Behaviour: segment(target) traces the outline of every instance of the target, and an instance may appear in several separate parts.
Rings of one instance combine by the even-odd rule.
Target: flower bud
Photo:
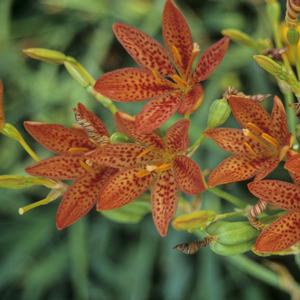
[[[116,132],[111,135],[110,140],[112,144],[124,143],[128,143],[130,140],[130,138],[126,135],[122,133],[118,132]]]
[[[290,45],[297,45],[297,44],[299,40],[299,33],[297,29],[298,28],[293,27],[291,28],[289,28],[287,34],[287,39]]]
[[[229,117],[231,113],[231,109],[226,99],[217,99],[211,104],[208,115],[208,120],[207,127],[210,128],[214,128],[219,126],[226,122],[226,121]]]
[[[274,25],[275,22],[275,24],[279,22],[280,20],[281,13],[281,9],[280,5],[277,0],[266,0],[267,3],[266,10],[269,18]]]
[[[69,73],[77,82],[84,87],[93,86],[95,82],[95,81],[92,77],[82,65],[73,59],[67,59],[69,60],[64,62],[65,67]]]
[[[39,177],[26,176],[10,175],[1,175],[0,178],[0,188],[19,189],[29,187],[36,185],[42,185],[47,187],[51,189],[55,187],[57,184],[56,182],[50,179]]]
[[[255,239],[248,241],[239,244],[231,245],[225,245],[218,242],[217,241],[210,244],[210,249],[214,252],[219,255],[225,256],[229,256],[242,254],[246,252],[250,251],[255,243]]]
[[[34,59],[41,60],[50,63],[60,64],[64,63],[67,57],[66,56],[64,53],[54,50],[47,49],[43,48],[30,48],[28,49],[24,49],[23,52],[28,56]]]

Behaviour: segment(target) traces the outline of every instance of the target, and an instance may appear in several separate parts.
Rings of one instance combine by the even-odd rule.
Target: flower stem
[[[223,199],[240,208],[244,208],[248,205],[243,201],[238,198],[239,197],[234,196],[229,193],[222,190],[218,188],[211,188],[207,190],[217,196]]]
[[[236,217],[246,216],[247,214],[247,210],[248,212],[247,206],[246,209],[236,211],[220,214],[216,216],[215,221],[231,218]]]
[[[204,141],[205,137],[206,136],[202,133],[204,132],[202,132],[198,139],[195,142],[188,150],[188,156],[191,157],[202,143]]]
[[[240,270],[243,271],[256,278],[276,288],[278,288],[290,294],[293,292],[295,294],[296,292],[299,297],[300,293],[300,285],[296,284],[292,287],[285,283],[284,278],[282,278],[277,274],[269,269],[253,261],[247,257],[242,255],[238,255],[236,256],[232,256],[226,257],[226,260],[236,267]]]

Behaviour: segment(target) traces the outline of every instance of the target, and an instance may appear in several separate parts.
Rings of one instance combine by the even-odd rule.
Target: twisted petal
[[[288,127],[287,118],[285,110],[282,102],[276,95],[274,98],[274,103],[271,118],[271,135],[277,139],[280,143],[281,145],[285,145],[289,144],[290,140],[290,135]]]
[[[175,123],[169,128],[168,129],[166,133],[166,146],[168,150],[174,153],[179,152],[186,151],[189,143],[188,131],[189,129],[190,121],[186,119],[181,119]]]
[[[160,174],[153,188],[151,196],[152,206],[152,211],[154,223],[158,231],[161,236],[167,236],[168,226],[173,216],[175,215],[177,206],[176,185],[175,179],[173,174],[171,170],[169,170]]]
[[[202,87],[200,84],[196,84],[193,88],[183,99],[181,104],[178,109],[178,112],[182,114],[190,114],[196,110],[201,104],[203,100],[204,92]]]
[[[295,244],[300,241],[300,212],[292,212],[280,218],[275,222],[271,224],[265,229],[262,232],[256,241],[255,247],[256,251],[260,252],[271,253],[282,251],[288,249]]]
[[[248,186],[250,192],[260,199],[283,209],[290,210],[300,210],[300,188],[294,184],[282,181],[276,180],[263,180],[249,183]]]
[[[1,80],[0,81],[0,131],[3,128],[5,121],[4,109],[3,100],[3,95],[4,93],[3,88],[3,84]]]
[[[75,128],[67,128],[61,125],[57,124],[52,124],[36,122],[26,121],[24,125],[27,131],[32,135],[35,140],[49,150],[55,152],[59,153],[68,151],[71,148],[83,148],[92,149],[96,146],[89,139],[84,130]]]
[[[98,92],[107,97],[114,100],[124,102],[139,101],[156,97],[160,96],[174,90],[166,80],[162,80],[159,76],[155,76],[152,72],[146,69],[138,68],[125,68],[110,72],[105,74],[97,80],[94,89]]]
[[[179,189],[184,192],[191,195],[195,195],[205,190],[205,186],[203,181],[203,177],[200,169],[198,165],[194,161],[189,158],[185,156],[177,156],[174,161],[173,164],[174,173],[176,182]]]
[[[160,44],[150,36],[136,28],[125,24],[117,23],[113,25],[113,30],[117,38],[122,45],[136,62],[140,65],[145,67],[149,69],[155,69],[161,76],[171,75],[175,72],[172,66],[168,56],[166,52]]]
[[[162,28],[164,40],[169,50],[171,56],[176,64],[182,71],[186,71],[189,65],[191,59],[193,48],[193,44],[191,32],[189,27],[182,13],[176,6],[172,0],[165,1],[166,2],[163,14],[163,21]],[[174,46],[176,49],[175,51]]]
[[[225,54],[229,45],[229,39],[228,37],[224,37],[215,43],[207,49],[205,50],[198,63],[195,70],[193,77],[195,82],[199,82],[207,79],[215,70],[221,62],[222,61]]]
[[[84,157],[77,155],[62,155],[58,156],[43,160],[30,167],[26,167],[26,172],[31,175],[36,176],[41,176],[54,179],[66,180],[69,179],[74,179],[83,175],[88,172],[82,167],[81,163],[84,162]]]
[[[231,156],[220,163],[211,173],[209,177],[208,182],[209,186],[212,187],[222,184],[241,181],[248,179],[254,176],[257,172],[259,168],[257,164],[246,157],[236,156]]]
[[[74,109],[77,122],[82,126],[86,133],[92,140],[96,140],[96,141],[104,136],[109,136],[109,134],[104,124],[99,117],[98,117],[91,111],[86,108],[83,104],[79,103],[78,103],[77,107]]]
[[[157,154],[151,151],[147,152],[145,147],[140,145],[134,144],[127,144],[114,144],[108,145],[104,147],[99,148],[91,152],[86,155],[87,159],[99,166],[104,166],[118,168],[128,168],[147,163],[150,160],[156,157]]]
[[[124,170],[119,172],[110,179],[102,190],[100,199],[97,205],[97,210],[108,210],[116,208],[121,207],[131,202],[141,194],[145,191],[150,184],[152,178],[151,174],[143,176],[139,176],[141,169],[136,168],[134,169]]]
[[[284,166],[289,172],[297,174],[300,174],[300,154],[297,154],[288,159]]]
[[[208,137],[214,140],[218,145],[220,147],[226,151],[236,154],[248,155],[257,156],[264,150],[260,144],[247,137],[243,134],[242,130],[238,129],[230,128],[216,128],[212,129],[206,130],[204,134]]]
[[[250,99],[243,96],[230,96],[228,100],[231,107],[232,112],[235,118],[240,124],[243,128],[247,128],[249,122],[255,125],[265,132],[270,134],[271,123],[271,119],[268,113],[262,106],[259,102]]]
[[[87,175],[76,180],[72,185],[66,192],[62,201],[59,206],[57,213],[56,220],[56,225],[59,230],[63,229],[71,225],[77,221],[82,217],[88,213],[96,203],[97,199],[98,199],[101,185],[101,175],[97,174],[87,174]]]
[[[136,117],[136,127],[139,132],[144,133],[149,133],[153,131],[158,128],[172,116],[177,110],[180,104],[181,100],[181,94],[169,94],[171,95],[162,96],[161,98],[155,99],[151,101],[144,106],[142,110]]]
[[[125,113],[119,112],[115,113],[115,118],[117,129],[121,132],[131,137],[137,141],[145,145],[146,146],[153,146],[158,148],[162,148],[163,146],[163,141],[161,137],[154,133],[150,133],[144,134],[141,133],[136,130],[135,119],[135,117],[133,117]]]

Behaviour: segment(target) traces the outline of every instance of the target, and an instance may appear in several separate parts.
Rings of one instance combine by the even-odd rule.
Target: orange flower
[[[66,180],[74,180],[74,182],[68,189],[64,195],[63,199],[58,208],[56,220],[56,225],[58,229],[62,229],[71,225],[90,211],[97,201],[101,201],[101,189],[109,177],[115,173],[114,169],[95,166],[83,156],[85,153],[105,144],[109,139],[107,130],[101,120],[88,110],[82,104],[78,104],[75,113],[78,122],[82,128],[67,128],[61,125],[35,122],[28,121],[24,123],[26,130],[41,144],[50,151],[57,153],[57,155],[48,159],[43,160],[26,169],[27,173],[36,176],[41,176],[53,179]]]
[[[269,225],[264,229],[262,231],[255,244],[255,249],[257,252],[268,253],[274,253],[287,250],[300,241],[300,185],[299,177],[295,184],[290,183],[277,180],[265,180],[249,183],[248,186],[250,192],[260,199],[277,207],[282,209],[287,210],[287,214],[282,216],[277,220]]]
[[[234,117],[243,129],[223,128],[210,129],[206,131],[205,135],[213,139],[221,148],[232,153],[233,155],[221,162],[212,172],[209,177],[208,184],[212,187],[217,185],[245,180],[255,176],[255,180],[261,180],[271,172],[287,154],[291,145],[291,135],[288,130],[287,120],[283,104],[278,97],[274,97],[274,103],[273,110],[271,115],[257,102],[242,96],[230,96],[228,100]]]
[[[87,155],[88,159],[97,165],[121,169],[108,182],[102,191],[102,197],[97,206],[97,210],[108,210],[126,205],[151,187],[151,197],[154,222],[161,236],[166,236],[169,223],[176,211],[177,203],[177,191],[180,190],[191,195],[197,194],[204,190],[205,188],[200,169],[196,163],[186,156],[188,144],[188,136],[189,120],[181,120],[176,123],[167,130],[166,137],[164,141],[157,135],[153,133],[149,134],[141,134],[136,132],[134,125],[135,119],[127,115],[118,113],[116,117],[119,128],[126,132],[130,136],[137,142],[130,144],[115,144],[96,149]]]
[[[199,53],[199,46],[193,42],[189,27],[184,17],[172,0],[167,0],[165,6],[163,14],[163,36],[166,46],[166,50],[155,40],[142,31],[128,25],[117,23],[113,28],[115,34],[120,43],[140,66],[139,68],[126,68],[107,73],[98,79],[94,87],[96,91],[113,100],[124,102],[140,101],[151,99],[137,116],[136,125],[140,132],[150,132],[159,127],[177,111],[182,114],[190,114],[201,104],[203,97],[203,90],[200,82],[207,79],[221,62],[228,47],[229,40],[226,36],[213,45],[204,52],[194,71],[192,70],[193,63]]]

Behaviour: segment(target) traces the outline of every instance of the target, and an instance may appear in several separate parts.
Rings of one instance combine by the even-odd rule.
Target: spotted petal
[[[204,95],[204,91],[201,85],[200,84],[196,84],[191,91],[184,96],[181,104],[180,105],[178,109],[178,113],[183,114],[190,114],[196,110],[201,104],[203,100]]]
[[[276,180],[263,180],[249,183],[248,186],[250,192],[260,199],[283,209],[290,210],[300,210],[300,188],[294,184],[282,181]]]
[[[175,123],[169,128],[168,129],[166,133],[166,146],[169,151],[174,152],[181,152],[186,151],[189,144],[188,129],[189,131],[190,121],[186,119],[181,119]]]
[[[271,123],[271,119],[268,113],[262,106],[259,102],[249,99],[243,96],[230,96],[228,100],[234,117],[240,124],[243,128],[247,128],[249,122],[255,125],[265,132],[270,134]]]
[[[0,131],[3,127],[5,122],[4,110],[3,101],[3,95],[4,93],[3,88],[3,84],[1,80],[0,81]]]
[[[144,106],[142,110],[136,117],[136,127],[139,132],[144,133],[149,133],[153,131],[158,128],[172,116],[177,110],[180,104],[181,100],[181,94],[169,94],[171,95],[162,96],[161,98],[155,99],[151,101]]]
[[[86,156],[89,160],[97,165],[118,168],[128,168],[147,163],[150,160],[156,157],[154,152],[148,150],[143,146],[135,144],[127,144],[113,144],[105,146],[106,147],[99,148],[87,154]]]
[[[59,206],[57,213],[56,220],[56,225],[59,230],[63,229],[71,225],[77,221],[91,210],[96,203],[99,196],[101,185],[101,174],[87,174],[86,176],[82,177],[75,181],[65,194],[63,199]]]
[[[176,6],[172,0],[167,0],[164,8],[163,17],[163,35],[166,46],[167,45],[169,52],[175,63],[183,72],[187,70],[191,59],[193,47],[192,35],[189,27],[182,13]]]
[[[152,98],[157,97],[172,91],[173,89],[167,81],[160,78],[158,75],[156,76],[150,71],[146,69],[138,68],[125,68],[106,73],[96,81],[94,88],[96,91],[109,98],[118,101],[124,102],[139,101]]]
[[[151,199],[152,205],[152,212],[155,225],[158,231],[161,236],[166,236],[167,234],[169,224],[176,212],[177,204],[177,199],[176,192],[177,188],[174,176],[170,170],[160,174],[153,188],[152,193]]]
[[[96,146],[89,139],[84,130],[75,128],[67,128],[63,126],[58,124],[54,124],[42,123],[38,122],[26,121],[24,125],[26,129],[33,137],[37,142],[41,144],[46,148],[51,151],[59,153],[68,151],[71,148],[81,148],[92,149]]]
[[[266,253],[273,253],[289,249],[293,245],[300,241],[300,212],[292,212],[280,218],[275,222],[271,224],[265,229],[262,232],[256,241],[255,247],[256,251]]]
[[[172,66],[166,51],[164,49],[158,42],[148,35],[138,29],[128,25],[119,23],[113,25],[113,30],[118,40],[131,56],[138,64],[147,68],[156,70],[160,75],[165,76],[174,74],[174,70]]]
[[[26,172],[31,175],[36,176],[41,176],[54,179],[66,180],[69,179],[74,179],[83,175],[88,172],[81,166],[84,161],[84,157],[77,155],[61,155],[57,156],[47,159],[43,160],[30,167],[26,167]]]
[[[296,174],[300,174],[300,154],[297,154],[288,159],[289,160],[285,163],[284,167],[289,171]]]
[[[115,118],[117,129],[121,132],[141,143],[145,145],[146,146],[153,146],[158,148],[162,148],[163,146],[163,142],[162,138],[155,133],[151,133],[143,134],[137,131],[136,128],[135,121],[135,117],[129,115],[125,113],[119,112],[115,113]]]
[[[220,163],[211,173],[209,177],[208,182],[209,186],[212,187],[222,184],[241,181],[248,179],[252,177],[258,172],[259,166],[251,161],[249,158],[240,156],[231,156]]]
[[[176,182],[179,189],[184,192],[191,195],[195,195],[205,190],[205,187],[202,174],[200,169],[198,165],[194,161],[189,158],[185,156],[177,156],[174,161],[173,164],[174,173]]]
[[[145,191],[150,184],[152,178],[151,174],[143,176],[140,176],[141,172],[141,169],[136,168],[134,169],[124,170],[119,172],[109,180],[103,189],[101,193],[101,197],[97,205],[97,210],[108,210],[116,208],[121,207],[131,202]]]
[[[194,78],[194,81],[199,82],[207,79],[215,70],[222,61],[225,54],[229,45],[229,39],[228,37],[224,37],[215,43],[207,49],[205,50],[198,63],[195,70],[193,78]]]
[[[269,174],[277,167],[280,162],[278,158],[276,157],[274,158],[266,159],[265,161],[261,163],[261,165],[260,169],[256,175],[254,180],[257,181],[261,180],[267,176]]]

